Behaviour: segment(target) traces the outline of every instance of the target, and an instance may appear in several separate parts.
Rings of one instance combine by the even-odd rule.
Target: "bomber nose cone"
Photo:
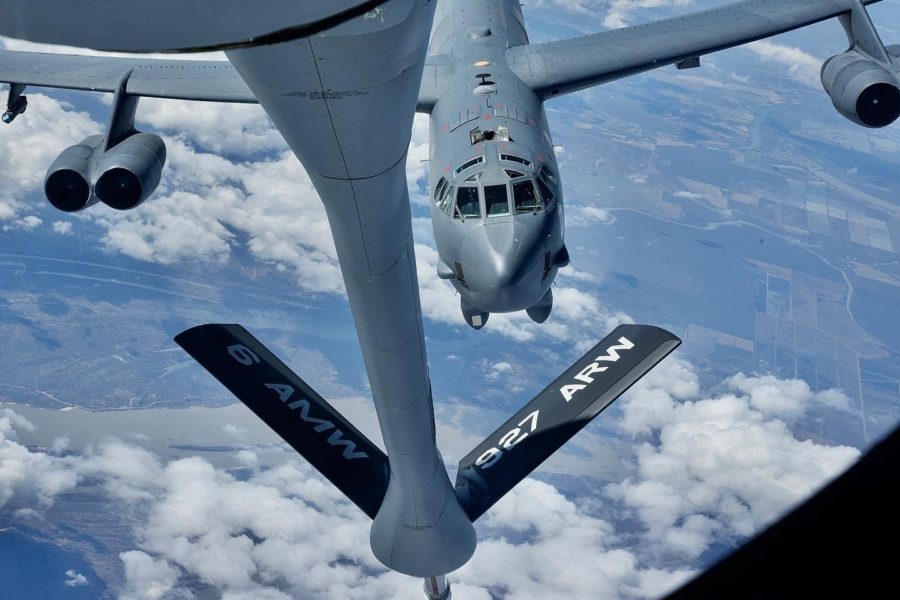
[[[490,223],[473,231],[463,240],[460,250],[460,260],[463,266],[467,285],[472,294],[471,303],[479,309],[488,312],[507,312],[523,309],[541,298],[530,298],[530,294],[524,294],[523,283],[532,272],[536,261],[541,254],[541,239],[528,226],[517,222]]]
[[[514,282],[515,272],[515,260],[524,234],[525,226],[512,222],[505,222],[486,225],[476,229],[464,238],[460,250],[460,258],[467,271],[466,277],[472,291],[485,291],[501,286],[506,286]],[[472,275],[467,274],[472,270]]]

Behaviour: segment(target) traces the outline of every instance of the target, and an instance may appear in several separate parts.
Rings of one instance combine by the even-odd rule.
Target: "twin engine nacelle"
[[[159,183],[166,158],[166,148],[162,139],[155,134],[135,133],[104,152],[105,138],[100,135],[88,137],[79,144],[68,148],[60,154],[47,171],[44,184],[45,193],[50,203],[59,210],[66,212],[80,211],[100,201],[116,210],[127,210],[137,207],[155,191]]]
[[[853,122],[867,127],[876,128],[887,126],[900,116],[900,93],[897,77],[882,64],[852,50],[831,58],[824,63],[821,72],[822,83],[838,112]],[[893,56],[895,47],[891,47],[887,49]]]

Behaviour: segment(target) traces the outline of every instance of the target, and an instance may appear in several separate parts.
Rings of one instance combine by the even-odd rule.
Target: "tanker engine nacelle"
[[[887,126],[900,116],[900,91],[897,78],[888,68],[856,51],[852,50],[831,58],[824,63],[821,72],[822,83],[838,112],[853,122],[867,127],[876,128]]]
[[[82,210],[100,201],[116,210],[128,210],[136,207],[146,200],[157,188],[166,159],[166,149],[163,140],[155,134],[143,133],[134,133],[104,152],[105,138],[100,135],[88,137],[79,144],[65,149],[52,164],[46,173],[44,189],[49,202],[58,209],[65,212],[74,212]]]
[[[95,135],[87,138],[80,143],[63,150],[50,166],[44,179],[44,191],[49,202],[56,208],[64,212],[77,212],[95,204],[98,200],[93,193],[91,185],[95,156],[99,153],[104,141],[104,135]]]

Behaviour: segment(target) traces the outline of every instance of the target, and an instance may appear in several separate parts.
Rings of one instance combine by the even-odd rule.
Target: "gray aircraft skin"
[[[453,73],[443,79],[437,101],[430,111],[430,166],[431,211],[435,240],[440,259],[437,275],[451,282],[459,293],[463,315],[470,325],[480,330],[490,313],[528,310],[533,319],[543,323],[552,309],[551,285],[558,269],[569,262],[563,239],[563,203],[554,151],[541,99],[510,68],[506,55],[509,48],[529,44],[522,11],[518,0],[493,1],[460,0],[438,4],[429,53],[442,59],[445,70],[451,64]]]
[[[224,49],[229,62],[61,55],[0,51],[0,81],[11,83],[5,123],[25,112],[25,85],[104,91],[116,94],[107,131],[62,152],[48,172],[44,189],[54,206],[72,212],[100,202],[119,209],[133,209],[151,195],[161,176],[166,153],[160,137],[133,129],[134,111],[141,96],[229,102],[259,102],[303,164],[323,201],[332,231],[389,463],[384,497],[377,499],[370,539],[374,555],[392,570],[429,579],[428,597],[447,598],[447,585],[435,578],[465,565],[477,546],[473,521],[515,482],[492,492],[485,476],[517,465],[511,458],[492,466],[505,453],[527,454],[544,432],[537,409],[499,436],[497,445],[462,463],[455,488],[438,449],[415,262],[405,164],[414,111],[431,113],[430,183],[435,237],[441,259],[439,274],[458,289],[467,323],[480,328],[490,312],[525,310],[538,322],[550,315],[552,278],[568,260],[563,238],[563,209],[559,175],[542,103],[552,97],[663,66],[697,67],[700,56],[836,17],[847,31],[850,48],[824,64],[821,80],[837,111],[860,125],[881,128],[900,115],[897,46],[884,47],[860,0],[751,0],[647,24],[542,44],[529,44],[518,0],[271,1],[263,8],[234,0],[221,0],[213,12],[198,0],[82,0],[7,0],[0,15],[0,34],[29,40],[128,52]],[[624,335],[607,343],[606,354],[585,358],[562,376],[576,379],[560,387],[566,409],[574,391],[591,386],[596,376],[638,344]],[[658,343],[633,365],[635,375],[610,383],[600,407],[585,412],[591,418],[678,343],[660,333]],[[237,360],[229,369],[253,368],[261,359],[244,344],[232,344],[214,360]],[[269,401],[286,403],[295,390],[286,384],[266,384]],[[326,442],[353,459],[352,444],[333,434]],[[335,424],[303,413],[301,419],[324,429]],[[290,410],[312,410],[306,400],[290,402]]]

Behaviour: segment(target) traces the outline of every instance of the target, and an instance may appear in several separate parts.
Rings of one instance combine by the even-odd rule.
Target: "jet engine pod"
[[[822,84],[839,113],[855,123],[872,128],[879,128],[890,124],[900,116],[900,91],[897,78],[880,64],[863,56],[854,50],[831,58],[823,64],[821,75]]]
[[[94,193],[103,203],[117,210],[131,210],[143,202],[157,189],[166,157],[166,148],[162,139],[155,134],[137,133],[127,138],[105,153],[101,159],[96,171],[96,178],[94,182]]]
[[[90,184],[96,154],[104,139],[102,135],[96,135],[87,138],[77,145],[67,148],[56,158],[47,171],[44,182],[44,189],[46,197],[53,206],[59,210],[66,212],[76,212],[84,209],[96,203],[98,199],[92,193]]]

